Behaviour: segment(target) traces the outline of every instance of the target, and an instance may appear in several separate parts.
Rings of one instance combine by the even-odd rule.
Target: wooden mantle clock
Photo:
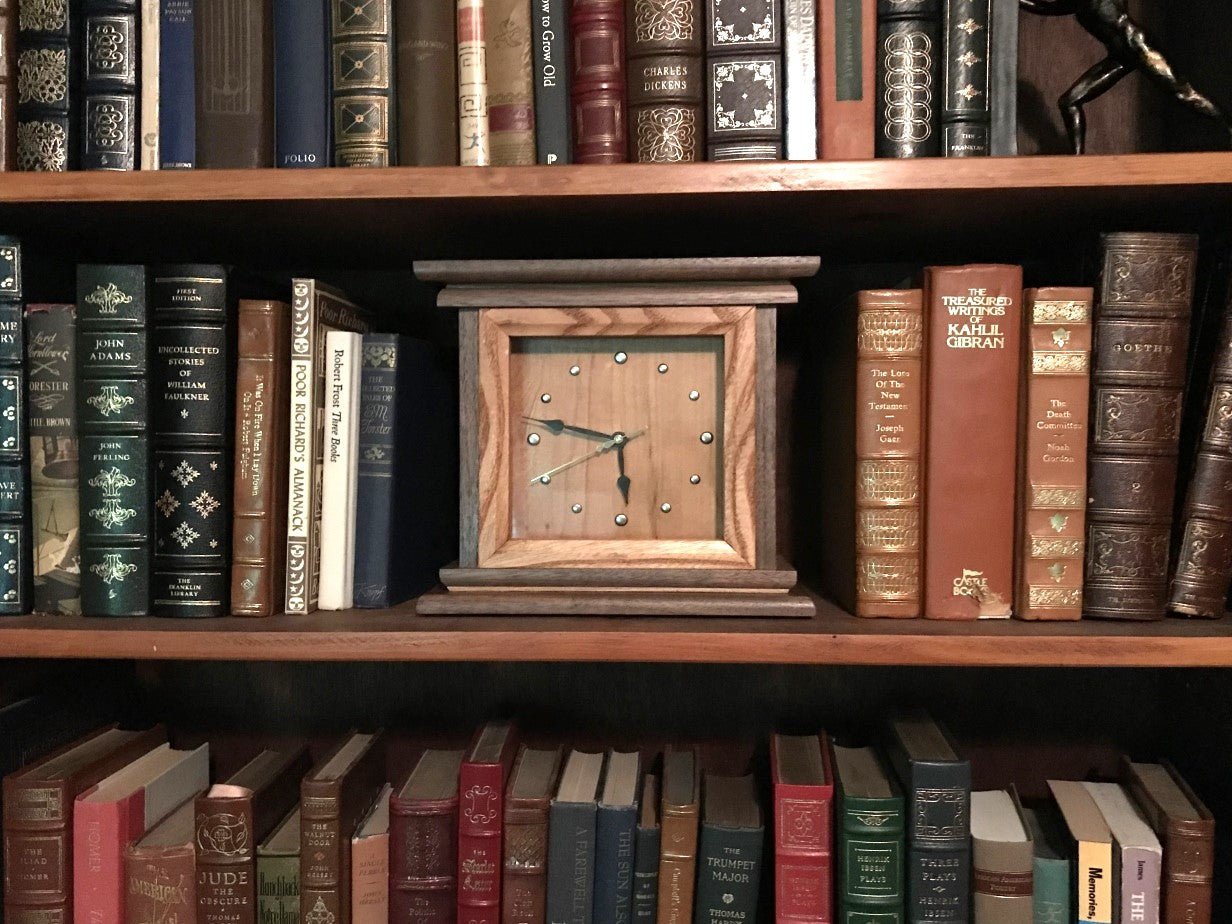
[[[458,565],[441,570],[443,589],[421,597],[417,611],[427,614],[524,614],[810,616],[813,600],[795,590],[796,572],[778,559],[775,517],[775,406],[776,306],[798,300],[790,279],[814,275],[819,259],[803,258],[415,262],[417,277],[445,285],[437,303],[459,311],[460,423],[460,544]]]

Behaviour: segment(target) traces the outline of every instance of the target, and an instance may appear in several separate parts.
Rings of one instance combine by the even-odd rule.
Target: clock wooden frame
[[[413,264],[418,278],[445,284],[437,304],[459,311],[460,489],[459,560],[440,574],[446,590],[426,594],[418,604],[419,613],[477,614],[498,613],[563,614],[809,616],[815,611],[810,597],[795,591],[796,573],[779,560],[776,545],[775,498],[776,307],[797,301],[797,292],[787,279],[815,274],[819,260],[808,257],[686,260],[428,261]],[[722,535],[715,539],[522,538],[513,536],[511,509],[511,420],[510,356],[514,337],[717,336],[723,337]]]

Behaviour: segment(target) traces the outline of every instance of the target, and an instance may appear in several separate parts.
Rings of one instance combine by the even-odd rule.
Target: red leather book
[[[571,61],[573,72],[571,98],[574,129],[574,162],[579,163],[619,163],[627,161],[627,112],[625,98],[624,0],[573,0],[570,9]]]
[[[402,784],[393,790],[390,800],[390,859],[389,866],[390,924],[452,924],[457,908],[457,878],[458,786],[459,770],[465,751],[426,750]]]
[[[828,736],[823,732],[818,735],[796,736],[776,734],[771,736],[770,748],[774,806],[774,869],[776,921],[780,924],[830,924],[833,919],[832,883],[833,773],[830,765]]]
[[[488,723],[477,732],[460,767],[459,780],[458,837],[458,892],[457,915],[459,924],[499,924],[502,865],[503,804],[506,785],[516,751],[517,733],[513,723],[506,721]]]

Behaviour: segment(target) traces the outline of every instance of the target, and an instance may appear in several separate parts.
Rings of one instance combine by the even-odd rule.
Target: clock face
[[[719,336],[514,337],[510,345],[510,493],[511,537],[517,539],[658,539],[711,540],[723,537],[723,444],[724,338]]]

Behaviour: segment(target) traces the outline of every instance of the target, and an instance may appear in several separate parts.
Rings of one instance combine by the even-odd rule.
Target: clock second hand
[[[643,428],[624,434],[617,433],[589,453],[575,458],[532,478],[529,484],[544,483],[544,478],[548,479],[557,474],[624,445],[647,432],[648,428]]]

